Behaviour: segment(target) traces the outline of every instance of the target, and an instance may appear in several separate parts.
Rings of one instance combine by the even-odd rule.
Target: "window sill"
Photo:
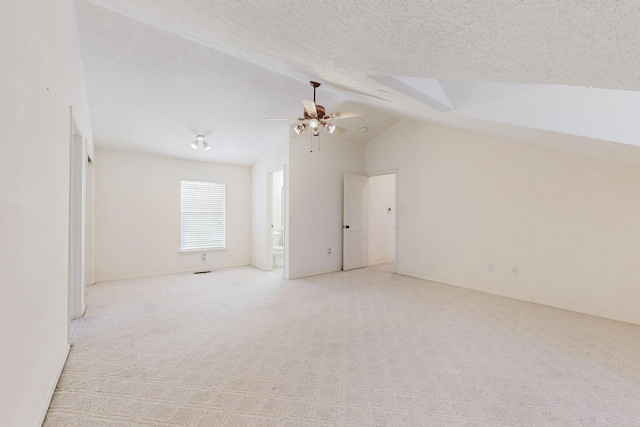
[[[217,251],[226,250],[226,247],[223,247],[219,248],[203,248],[187,250],[179,250],[179,253],[185,253],[204,252]]]

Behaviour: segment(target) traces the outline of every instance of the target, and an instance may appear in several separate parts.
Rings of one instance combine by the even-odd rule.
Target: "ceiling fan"
[[[307,100],[301,100],[304,106],[303,117],[295,118],[271,118],[266,120],[296,120],[301,121],[294,127],[295,137],[305,132],[310,127],[313,137],[318,137],[321,129],[330,134],[339,134],[345,132],[345,129],[334,124],[331,120],[351,118],[362,116],[362,112],[358,111],[336,112],[338,113],[327,114],[324,107],[316,103],[316,90],[321,84],[317,82],[309,81],[314,91],[313,101]]]

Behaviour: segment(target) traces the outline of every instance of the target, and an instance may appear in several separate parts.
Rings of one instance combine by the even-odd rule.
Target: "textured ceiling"
[[[286,138],[289,133],[288,122],[266,122],[267,117],[297,117],[303,113],[302,99],[313,99],[313,90],[309,83],[301,82],[160,29],[80,1],[78,7],[82,53],[96,145],[102,148],[150,153],[159,155],[225,163],[250,165],[277,139]],[[341,120],[340,125],[349,129],[346,138],[362,140],[378,133],[395,121],[396,117],[367,106],[356,104],[326,91],[322,85],[317,91],[317,100],[331,112],[357,109],[365,111],[364,118]],[[212,148],[208,151],[191,149],[190,144],[197,134],[203,134]],[[363,125],[371,130],[365,134],[357,131]]]
[[[369,134],[359,134],[355,125],[344,135],[353,138],[371,137],[400,116],[432,121],[512,140],[605,160],[636,159],[638,147],[602,142],[608,149],[590,149],[601,141],[488,122],[444,113],[376,80],[376,75],[448,80],[522,84],[563,84],[603,88],[640,90],[640,3],[633,1],[590,0],[486,1],[451,0],[431,1],[305,1],[273,0],[254,1],[138,0],[77,0],[81,45],[97,145],[250,165],[273,140],[288,132],[281,123],[263,123],[265,117],[298,115],[301,110],[300,98],[311,98],[308,80],[324,82],[318,94],[319,102],[332,111],[348,100],[364,103],[368,122]],[[203,132],[215,148],[208,152],[176,152],[178,143],[187,146],[197,132]]]

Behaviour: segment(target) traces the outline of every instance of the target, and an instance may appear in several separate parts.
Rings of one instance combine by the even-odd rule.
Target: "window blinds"
[[[181,228],[180,251],[192,251],[225,248],[225,184],[208,182],[181,181]]]

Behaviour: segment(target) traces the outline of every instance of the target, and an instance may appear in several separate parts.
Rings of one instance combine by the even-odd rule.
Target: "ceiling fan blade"
[[[310,117],[317,117],[317,111],[316,106],[314,102],[309,100],[302,100],[302,102],[307,113]]]
[[[341,112],[333,113],[329,115],[330,119],[340,119],[351,118],[360,117],[364,114],[360,111],[349,111],[345,112]]]
[[[346,131],[347,130],[339,126],[335,125],[334,125],[335,127],[333,133],[334,134],[340,134]]]
[[[301,118],[267,118],[264,120],[273,121],[286,121],[301,120],[305,120]]]

